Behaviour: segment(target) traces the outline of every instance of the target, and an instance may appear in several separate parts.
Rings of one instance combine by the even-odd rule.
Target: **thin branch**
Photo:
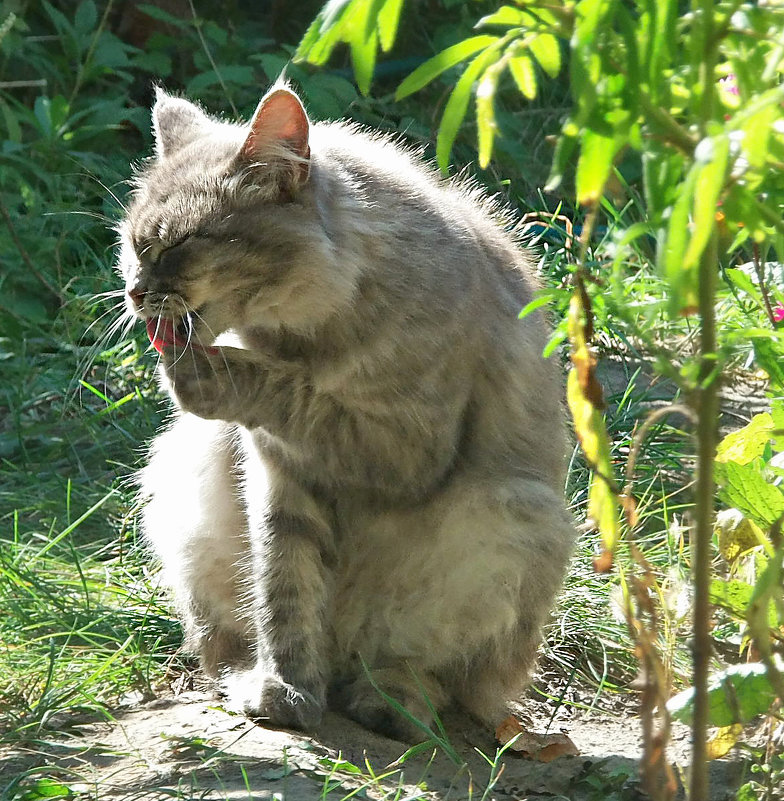
[[[752,261],[757,276],[760,289],[764,304],[770,323],[777,328],[777,323],[768,293],[766,278],[760,260],[759,244],[755,242],[752,248]]]
[[[27,252],[18,235],[9,212],[1,197],[0,200],[0,213],[3,217],[16,247],[24,263],[37,280],[62,304],[64,302],[64,298],[58,289],[52,285],[49,281],[38,269]]]
[[[228,88],[218,67],[201,29],[201,22],[197,15],[193,0],[188,0],[188,2],[196,31],[203,49],[218,79],[224,94],[230,105],[235,116],[239,117],[239,113],[234,103]]]
[[[47,87],[47,79],[32,79],[28,80],[4,81],[0,82],[0,90],[35,87]]]

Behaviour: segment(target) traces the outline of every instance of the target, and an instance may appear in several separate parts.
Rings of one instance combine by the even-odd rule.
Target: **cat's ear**
[[[210,124],[210,120],[198,107],[186,100],[171,96],[159,87],[156,87],[156,100],[152,110],[152,120],[156,154],[160,160],[169,156],[196,138]]]
[[[249,131],[240,151],[241,158],[254,163],[267,163],[282,159],[287,163],[295,186],[305,182],[308,178],[310,153],[309,140],[310,123],[302,103],[295,93],[284,87],[278,87],[272,89],[260,102],[250,122]]]

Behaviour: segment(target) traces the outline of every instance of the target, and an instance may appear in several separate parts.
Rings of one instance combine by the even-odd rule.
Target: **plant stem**
[[[760,260],[760,251],[759,244],[754,242],[752,246],[752,259],[765,309],[770,323],[775,328],[777,324],[767,289],[767,283],[764,268]]]
[[[692,726],[692,751],[689,801],[705,801],[708,797],[707,751],[706,745],[709,710],[707,687],[709,662],[711,655],[709,593],[711,574],[711,545],[714,510],[714,464],[717,434],[719,373],[717,369],[715,300],[718,257],[717,236],[714,230],[701,258],[699,268],[699,304],[701,339],[701,367],[700,382],[695,399],[695,410],[698,414],[697,435],[697,474],[695,508],[696,519],[692,559],[692,570],[694,587],[693,632],[693,662],[694,712]]]
[[[709,591],[711,576],[711,546],[714,511],[714,464],[717,439],[719,369],[716,336],[715,302],[718,267],[718,236],[715,221],[710,238],[701,256],[698,271],[698,306],[700,322],[700,371],[698,388],[693,401],[698,416],[697,431],[697,465],[694,540],[692,554],[692,570],[694,594],[692,646],[694,699],[691,770],[688,794],[690,801],[707,801],[709,794],[707,755],[707,732],[709,717],[708,674],[711,655]],[[694,0],[695,24],[692,36],[694,57],[699,77],[697,98],[701,137],[707,136],[709,124],[714,119],[717,49],[714,0]]]
[[[0,216],[3,217],[12,239],[25,265],[33,276],[63,305],[64,299],[60,291],[50,283],[46,277],[38,270],[24,246],[17,232],[9,211],[2,200],[0,198]]]

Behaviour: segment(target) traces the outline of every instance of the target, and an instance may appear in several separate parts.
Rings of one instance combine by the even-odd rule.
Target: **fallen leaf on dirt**
[[[509,715],[496,729],[495,735],[498,742],[502,745],[506,745],[511,742],[508,749],[524,757],[545,763],[549,762],[561,756],[572,755],[579,755],[579,751],[569,737],[563,733],[541,734],[526,731],[515,717]]]

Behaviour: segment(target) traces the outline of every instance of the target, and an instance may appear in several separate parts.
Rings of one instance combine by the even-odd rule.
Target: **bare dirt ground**
[[[373,734],[337,714],[329,713],[314,736],[264,728],[240,716],[229,714],[210,693],[191,691],[117,711],[113,721],[80,725],[69,738],[59,736],[34,747],[8,749],[0,755],[0,775],[8,779],[30,769],[31,775],[57,778],[73,791],[67,798],[127,801],[146,799],[243,799],[247,801],[341,801],[349,798],[446,801],[532,799],[567,799],[571,801],[633,801],[644,798],[638,777],[640,723],[627,712],[620,716],[579,713],[555,723],[551,730],[564,729],[580,751],[580,756],[563,756],[544,764],[505,753],[495,772],[481,752],[493,761],[497,747],[492,733],[455,714],[443,719],[452,744],[466,764],[460,769],[441,752],[430,750],[399,763],[408,746]],[[712,764],[712,801],[734,798],[743,773],[743,764],[723,759]],[[678,727],[668,754],[676,764],[686,764],[688,757],[688,732]],[[536,728],[547,724],[534,718]]]

